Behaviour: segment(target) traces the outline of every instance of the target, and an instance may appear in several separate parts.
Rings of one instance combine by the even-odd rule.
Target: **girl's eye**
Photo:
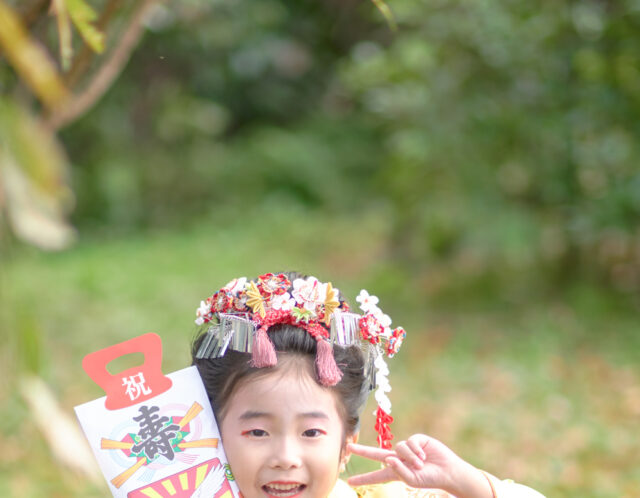
[[[303,436],[313,438],[318,437],[325,434],[325,432],[319,429],[309,429],[303,432]]]
[[[247,431],[246,431],[242,433],[243,436],[262,437],[264,437],[268,435],[268,434],[265,430],[259,429],[255,429]]]

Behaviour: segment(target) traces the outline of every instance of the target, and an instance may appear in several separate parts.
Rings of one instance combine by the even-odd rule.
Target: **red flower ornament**
[[[212,297],[212,312],[223,313],[227,311],[232,308],[233,304],[233,296],[227,291],[223,289],[215,293]]]
[[[378,344],[380,341],[380,335],[383,333],[384,329],[382,325],[377,318],[377,317],[372,314],[367,314],[359,319],[359,325],[361,333],[363,339],[368,340],[372,344]]]
[[[266,299],[274,295],[279,295],[284,294],[291,285],[290,280],[282,273],[275,275],[272,273],[268,273],[258,277],[258,281],[257,286],[260,292]]]
[[[394,329],[388,341],[386,349],[387,354],[390,358],[397,354],[406,336],[405,330],[401,327],[396,327],[398,328]]]

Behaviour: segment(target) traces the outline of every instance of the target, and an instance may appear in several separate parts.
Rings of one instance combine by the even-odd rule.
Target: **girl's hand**
[[[346,450],[354,454],[387,464],[385,468],[349,478],[348,483],[353,486],[380,483],[400,479],[413,488],[435,488],[444,490],[460,498],[492,498],[492,491],[490,485],[480,471],[463,460],[444,444],[429,436],[421,434],[412,435],[407,441],[400,441],[393,451],[356,444],[349,444]]]

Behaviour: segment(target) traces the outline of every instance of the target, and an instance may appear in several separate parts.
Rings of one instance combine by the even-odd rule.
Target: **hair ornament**
[[[391,416],[391,403],[387,395],[391,388],[388,378],[389,370],[383,356],[394,357],[407,334],[402,327],[391,329],[391,320],[377,305],[380,299],[363,289],[356,299],[364,315],[350,312],[348,304],[340,298],[339,290],[330,283],[322,283],[316,277],[297,278],[292,281],[284,274],[267,273],[252,281],[244,277],[233,280],[202,302],[196,311],[196,325],[207,326],[207,333],[196,354],[196,359],[223,357],[228,349],[251,354],[251,364],[259,368],[277,365],[277,354],[266,331],[275,324],[289,324],[303,329],[317,341],[316,368],[319,382],[325,386],[335,386],[343,375],[334,358],[333,345],[345,347],[354,346],[362,348],[365,358],[365,374],[369,380],[369,390],[375,389],[375,397],[378,407],[375,412],[379,446],[390,449],[392,436],[389,425],[394,420]]]

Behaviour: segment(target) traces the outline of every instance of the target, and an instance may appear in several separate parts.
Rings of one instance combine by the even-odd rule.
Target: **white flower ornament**
[[[241,291],[244,290],[247,282],[247,277],[237,278],[232,280],[222,288],[235,296]]]
[[[203,325],[205,321],[204,317],[210,313],[210,311],[211,305],[204,301],[201,301],[200,306],[196,311],[196,315],[197,317],[195,321],[195,322],[198,326]]]
[[[374,295],[370,295],[366,290],[362,289],[356,299],[357,302],[360,303],[360,308],[365,312],[373,312],[374,309],[379,311],[377,304],[380,300]]]
[[[287,291],[283,294],[274,296],[272,299],[271,304],[272,308],[276,310],[287,311],[291,311],[296,304],[295,300],[291,298],[291,296]]]
[[[326,298],[326,293],[327,285],[320,282],[314,277],[310,277],[305,280],[303,279],[297,279],[293,281],[293,290],[291,293],[297,304],[301,305],[306,309],[312,312],[314,312],[319,305],[323,304]]]
[[[382,355],[379,351],[374,363],[375,368],[376,366],[376,387],[375,398],[378,406],[388,414],[391,414],[391,402],[386,393],[391,392],[391,387],[388,379],[389,369]]]
[[[385,314],[378,308],[378,313],[374,313],[380,323],[385,329],[389,328],[392,322],[391,317],[390,319],[389,315]]]

